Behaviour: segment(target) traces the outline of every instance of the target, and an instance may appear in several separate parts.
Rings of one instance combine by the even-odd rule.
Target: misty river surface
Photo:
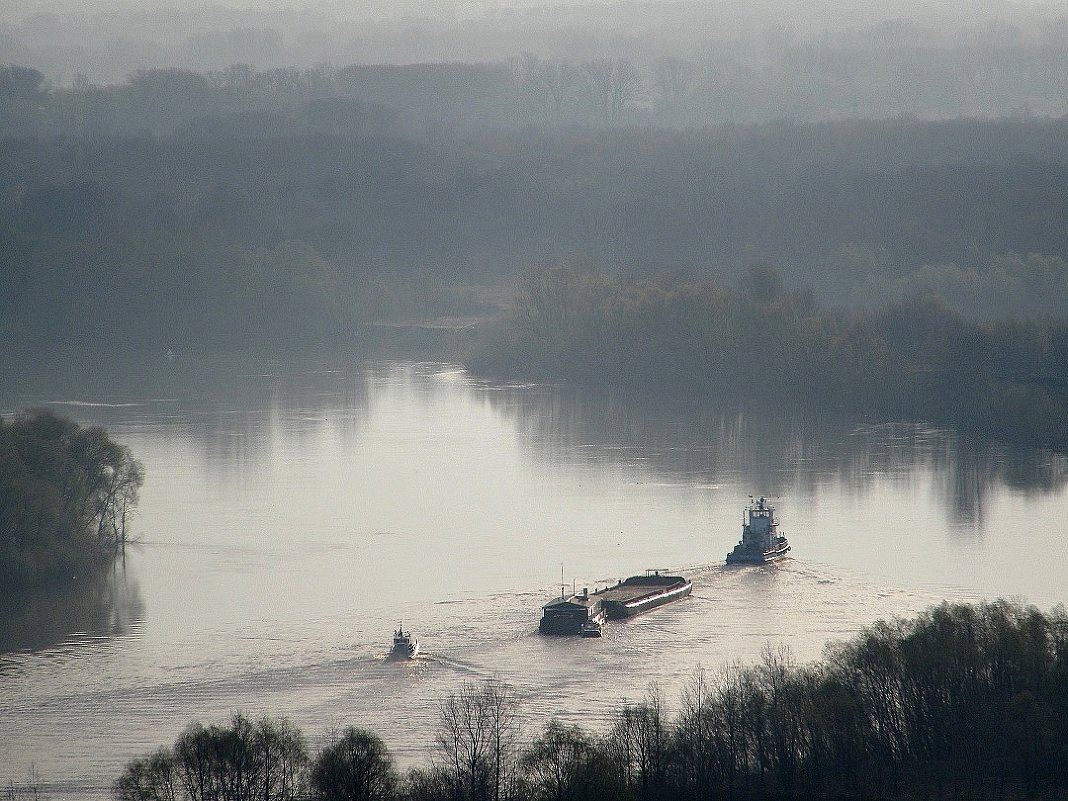
[[[52,798],[102,798],[129,759],[170,743],[192,720],[222,722],[232,713],[285,715],[316,743],[333,728],[355,723],[379,733],[404,767],[427,761],[441,699],[465,682],[497,677],[513,687],[530,733],[552,716],[599,729],[623,700],[638,700],[655,681],[672,709],[698,664],[714,670],[733,660],[753,661],[767,643],[788,645],[800,660],[819,659],[823,647],[882,617],[911,614],[943,599],[1017,598],[1048,609],[1068,596],[1060,568],[1068,561],[1068,465],[1062,455],[983,443],[915,424],[874,426],[587,392],[556,386],[501,386],[473,379],[457,366],[432,363],[195,363],[179,358],[142,366],[5,382],[0,409],[46,406],[86,424],[101,424],[144,463],[147,477],[132,526],[139,539],[109,580],[41,598],[7,599],[0,611],[0,782],[23,782],[32,764]],[[539,607],[566,586],[591,589],[647,569],[680,571],[694,579],[693,596],[628,622],[608,624],[602,641],[538,636]],[[749,494],[770,496],[793,546],[792,559],[771,567],[725,568],[723,559],[738,537]],[[393,629],[401,620],[422,640],[423,654],[409,664],[386,661]]]

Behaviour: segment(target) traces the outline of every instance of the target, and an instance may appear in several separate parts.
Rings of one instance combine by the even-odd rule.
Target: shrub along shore
[[[1060,607],[1048,614],[1018,603],[999,601],[980,604],[944,603],[909,619],[876,622],[845,642],[829,645],[822,661],[797,665],[786,650],[769,647],[755,666],[728,665],[713,673],[697,669],[672,713],[655,685],[641,702],[619,707],[607,731],[590,731],[551,720],[538,730],[524,725],[522,705],[505,683],[468,684],[440,704],[438,726],[427,764],[401,774],[381,738],[354,726],[326,737],[324,746],[312,754],[305,736],[285,719],[235,717],[224,725],[193,724],[170,746],[130,762],[112,790],[117,801],[160,799],[407,799],[411,801],[550,801],[751,798],[1063,798],[1068,796],[1068,777],[1062,769],[1068,754],[1068,613]]]
[[[922,420],[1005,441],[1051,448],[1068,448],[1068,391],[1064,368],[1068,361],[1068,325],[1050,320],[984,322],[968,319],[935,297],[916,297],[866,309],[820,309],[807,290],[787,291],[783,276],[772,267],[751,267],[739,287],[669,276],[648,280],[629,279],[559,268],[533,276],[521,286],[508,318],[483,337],[482,347],[469,361],[475,372],[533,380],[564,379],[578,383],[612,386],[643,393],[672,392],[731,402],[751,402],[778,409],[794,406],[838,409],[882,420]]]

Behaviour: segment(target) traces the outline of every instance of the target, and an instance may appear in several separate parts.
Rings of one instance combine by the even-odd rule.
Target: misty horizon
[[[5,801],[179,800],[336,798],[363,745],[376,753],[384,784],[377,801],[513,801],[730,798],[1067,798],[1068,622],[1063,569],[1068,552],[1068,328],[1068,1],[630,0],[0,0],[0,620],[0,783]],[[462,761],[460,730],[484,732]],[[458,725],[470,709],[501,725]]]
[[[349,5],[327,2],[305,4],[188,2],[180,5],[102,4],[90,8],[60,0],[27,4],[6,1],[0,5],[0,63],[37,68],[56,86],[72,86],[77,79],[100,85],[120,82],[140,69],[180,68],[204,72],[242,63],[258,69],[335,64],[502,63],[527,52],[544,59],[626,58],[642,66],[664,56],[696,60],[726,58],[753,65],[771,62],[785,50],[804,48],[865,51],[883,49],[991,49],[1056,47],[1068,38],[1068,3],[973,2],[969,4],[898,2],[889,6],[842,1],[818,6],[791,0],[746,5],[669,0],[641,2],[514,0],[468,0],[464,2],[367,2]]]

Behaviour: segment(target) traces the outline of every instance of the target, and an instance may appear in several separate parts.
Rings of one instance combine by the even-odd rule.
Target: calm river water
[[[637,700],[655,680],[671,705],[696,667],[755,660],[766,643],[787,644],[802,661],[878,618],[912,613],[943,599],[1019,598],[1048,609],[1068,596],[1061,568],[1068,560],[1068,465],[1063,456],[984,444],[916,425],[866,427],[840,420],[787,419],[543,386],[496,386],[474,380],[454,365],[386,362],[289,365],[174,361],[118,369],[104,365],[5,382],[0,401],[4,412],[42,404],[87,424],[103,425],[145,463],[147,478],[133,526],[141,541],[103,587],[75,583],[59,597],[8,600],[0,611],[0,783],[22,782],[33,765],[51,798],[103,798],[128,759],[169,743],[193,720],[222,721],[232,713],[286,715],[315,741],[337,726],[360,724],[378,732],[404,765],[423,763],[432,743],[439,700],[468,681],[494,677],[512,684],[532,731],[551,716],[599,728],[623,699]],[[540,606],[565,584],[590,587],[653,568],[683,571],[695,581],[693,597],[608,629],[600,641],[537,636]],[[794,547],[792,559],[770,568],[725,569],[722,560],[739,536],[743,508],[750,494],[771,496]],[[410,664],[385,661],[393,628],[401,621],[422,639],[424,654]]]

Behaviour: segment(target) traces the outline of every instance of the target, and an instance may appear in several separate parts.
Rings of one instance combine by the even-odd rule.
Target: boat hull
[[[598,638],[602,637],[602,628],[601,624],[591,621],[582,625],[580,629],[580,636],[584,638]]]
[[[416,639],[407,644],[397,644],[390,650],[389,658],[396,660],[407,660],[414,659],[420,651],[420,641]]]
[[[581,629],[583,621],[569,617],[560,616],[551,618],[543,618],[539,624],[539,633],[545,635],[573,635],[581,633]]]
[[[773,549],[765,551],[754,551],[744,550],[737,548],[726,556],[726,564],[764,564],[775,561],[784,557],[791,549],[788,543]]]
[[[608,619],[624,619],[636,616],[657,607],[684,598],[692,593],[692,583],[688,580],[683,580],[677,583],[639,597],[628,600],[605,600],[604,607]]]

